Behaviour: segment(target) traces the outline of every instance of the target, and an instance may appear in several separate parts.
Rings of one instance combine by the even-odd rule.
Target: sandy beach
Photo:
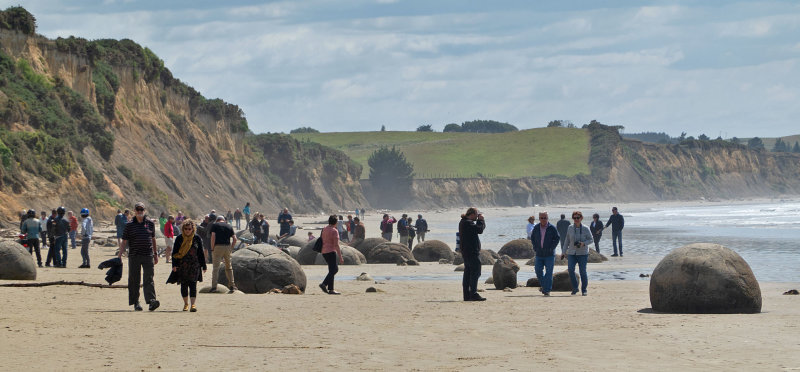
[[[783,296],[783,291],[800,287],[800,283],[760,282],[763,298],[762,313],[734,315],[664,314],[651,312],[647,280],[591,280],[587,297],[571,296],[566,291],[545,299],[536,288],[517,288],[511,292],[495,291],[492,285],[480,284],[487,302],[461,302],[461,283],[453,265],[423,263],[419,266],[371,265],[341,266],[336,285],[342,296],[329,296],[315,288],[327,271],[324,266],[303,266],[309,281],[305,295],[199,294],[197,313],[183,312],[178,286],[165,284],[170,266],[161,260],[156,266],[156,290],[162,306],[154,312],[134,312],[127,304],[127,290],[78,286],[54,286],[27,288],[0,288],[0,331],[6,335],[0,341],[3,358],[2,370],[299,370],[419,370],[423,371],[504,370],[529,370],[544,367],[550,370],[711,370],[800,370],[798,329],[800,322],[800,296]],[[36,282],[62,280],[104,283],[104,270],[95,269],[98,263],[113,256],[114,247],[92,246],[92,269],[39,269]],[[616,261],[589,265],[589,270],[650,266],[656,261],[645,260],[636,263]],[[452,221],[454,211],[425,212],[429,220]],[[312,230],[322,216],[297,216],[300,225]],[[368,235],[375,236],[378,216],[367,214]],[[365,271],[377,282],[361,282],[353,279]],[[531,276],[532,266],[523,266],[519,276]],[[70,250],[71,263],[76,263],[77,250]],[[199,287],[210,285],[210,273]],[[370,286],[383,292],[365,293]],[[502,209],[490,209],[485,213],[501,213]],[[491,273],[491,266],[483,266],[483,273]],[[119,284],[128,284],[125,275]]]

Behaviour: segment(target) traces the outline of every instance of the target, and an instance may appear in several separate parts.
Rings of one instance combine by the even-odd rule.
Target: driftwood
[[[89,283],[82,281],[66,281],[62,280],[60,281],[47,282],[31,283],[18,283],[0,284],[0,287],[40,287],[58,285],[76,285],[99,288],[128,288],[128,285],[111,285],[95,283]]]
[[[209,345],[201,344],[196,346],[200,347],[221,348],[242,348],[265,349],[323,349],[326,347],[320,346],[268,346],[246,345]]]

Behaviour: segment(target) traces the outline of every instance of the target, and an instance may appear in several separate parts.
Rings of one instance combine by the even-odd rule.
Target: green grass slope
[[[347,132],[291,134],[297,140],[316,142],[342,151],[357,162],[363,165],[362,180],[369,177],[368,157],[381,146],[394,146],[403,151],[414,167],[416,178],[471,178],[476,177],[499,178],[512,178],[558,176],[573,176],[579,174],[589,174],[588,158],[590,148],[588,131],[581,129],[555,128],[538,128],[527,130],[495,134],[423,132]]]

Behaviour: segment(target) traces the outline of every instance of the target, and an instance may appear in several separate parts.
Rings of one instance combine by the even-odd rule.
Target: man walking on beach
[[[399,234],[399,240],[400,244],[407,245],[408,243],[409,232],[408,227],[408,223],[407,214],[403,213],[400,219],[397,223],[397,230]]]
[[[214,224],[210,227],[211,235],[212,270],[212,280],[210,292],[216,292],[219,276],[219,265],[223,260],[225,265],[225,274],[228,281],[229,289],[229,293],[233,294],[236,288],[231,262],[231,255],[236,241],[236,237],[232,227],[226,223],[224,217],[219,216]]]
[[[622,242],[622,231],[624,227],[624,217],[618,213],[617,207],[612,207],[612,214],[604,227],[612,226],[612,240],[614,252],[611,257],[623,257]],[[618,244],[619,246],[619,252],[618,249]]]
[[[417,237],[417,243],[425,241],[425,233],[427,232],[428,228],[427,222],[420,213],[419,215],[418,213],[418,218],[417,218],[415,226]]]
[[[560,237],[560,247],[563,251],[567,231],[570,225],[570,222],[565,218],[565,214],[561,214],[560,216],[560,220],[557,222],[556,226],[558,233]]]
[[[139,201],[135,206],[135,214],[133,219],[125,225],[122,241],[119,248],[118,258],[122,259],[122,255],[127,246],[129,264],[128,283],[129,305],[133,305],[135,311],[143,311],[139,301],[140,292],[139,287],[141,282],[146,302],[149,306],[149,310],[153,311],[158,308],[160,304],[156,297],[154,282],[154,266],[158,261],[157,246],[155,236],[155,225],[145,214],[145,204]]]
[[[487,299],[480,296],[477,292],[477,286],[481,271],[481,264],[479,256],[481,245],[479,235],[485,230],[485,223],[483,215],[474,207],[470,207],[462,217],[459,224],[460,248],[464,263],[464,270],[462,282],[463,301],[484,301]]]
[[[549,296],[552,288],[553,280],[553,271],[555,256],[555,249],[559,246],[560,240],[559,234],[555,226],[548,222],[549,217],[547,212],[539,212],[539,223],[534,226],[531,236],[531,240],[535,253],[535,272],[540,284],[540,290],[544,296]],[[543,267],[545,271],[543,274]]]
[[[380,228],[382,236],[385,240],[390,241],[392,240],[393,230],[393,225],[397,220],[392,217],[391,219],[388,214],[384,214],[383,219],[380,224]]]
[[[38,267],[42,267],[42,259],[40,249],[40,242],[41,224],[40,220],[36,218],[36,212],[32,209],[27,212],[27,219],[22,223],[21,230],[22,233],[27,235],[28,252],[32,254],[35,252],[37,260]]]
[[[58,261],[56,258],[55,232],[56,220],[56,209],[52,209],[51,214],[46,220],[45,224],[46,228],[44,230],[46,233],[49,246],[45,264],[46,268],[51,266],[51,261],[53,262],[53,266],[58,266]]]
[[[76,240],[78,224],[78,221],[73,211],[68,211],[67,216],[68,214],[69,227],[70,225],[69,233],[69,237],[72,249],[76,249]]]
[[[353,238],[356,239],[365,239],[365,228],[364,224],[360,222],[360,218],[355,216],[354,220],[355,226],[353,232]]]

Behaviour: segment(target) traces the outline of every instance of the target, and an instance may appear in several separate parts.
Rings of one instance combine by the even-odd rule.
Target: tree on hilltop
[[[385,146],[381,146],[378,150],[374,151],[370,156],[368,160],[368,164],[370,168],[369,178],[373,189],[379,201],[389,207],[402,206],[405,201],[409,200],[412,182],[414,177],[413,165],[407,160],[403,152],[397,149],[393,146],[391,149]]]
[[[800,153],[800,143],[797,142],[799,141],[796,141],[793,147],[792,152],[795,153]]]
[[[451,123],[444,126],[443,132],[462,132],[462,127],[459,125],[455,123]]]
[[[765,147],[762,140],[758,137],[755,137],[748,140],[747,144],[748,148],[755,150],[761,150],[765,149]]]
[[[423,125],[419,126],[416,130],[418,132],[433,132],[432,125],[428,124],[427,125]]]
[[[708,141],[711,139],[708,136],[703,133],[704,134],[702,134],[698,136],[698,140],[704,141]]]
[[[17,30],[28,35],[34,35],[36,31],[36,20],[34,16],[24,8],[20,6],[5,8],[5,11],[0,12],[0,28],[12,30]]]
[[[319,131],[313,128],[309,127],[300,127],[290,131],[290,134],[309,133],[319,133]]]
[[[772,152],[786,152],[790,151],[789,145],[784,142],[781,138],[778,138],[775,143],[773,147]]]

